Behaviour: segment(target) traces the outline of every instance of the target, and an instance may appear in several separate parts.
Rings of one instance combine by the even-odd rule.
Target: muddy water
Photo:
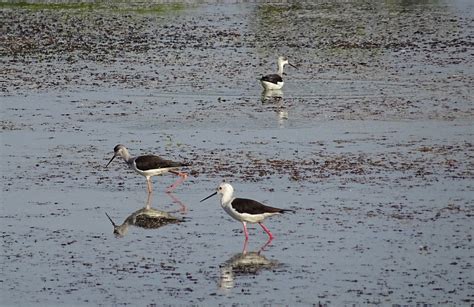
[[[472,4],[468,1],[404,3],[355,2],[319,2],[311,5],[225,4],[160,5],[147,3],[136,5],[2,5],[1,14],[6,30],[2,35],[1,201],[2,248],[1,301],[5,305],[190,304],[369,304],[473,304],[472,252],[473,178],[474,161],[473,130]],[[106,212],[119,224],[146,204],[146,181],[115,160],[107,170],[105,166],[117,142],[128,146],[132,154],[155,153],[173,159],[193,162],[189,179],[171,195],[163,192],[175,179],[170,175],[154,178],[153,207],[185,220],[151,230],[131,226],[124,237],[116,238]],[[275,217],[266,223],[277,238],[266,246],[266,235],[258,226],[250,228],[250,241],[245,254],[241,226],[222,211],[216,198],[200,203],[223,178],[234,184],[237,194],[281,207],[295,209],[296,213]],[[286,67],[286,84],[281,93],[264,95],[256,78],[275,70],[276,56],[285,53],[298,68]]]

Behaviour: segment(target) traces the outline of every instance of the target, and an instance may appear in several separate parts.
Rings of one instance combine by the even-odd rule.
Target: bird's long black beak
[[[118,227],[117,226],[111,218],[107,213],[105,213],[108,218],[114,227]]]
[[[217,191],[212,194],[201,200],[200,202],[202,202],[210,198],[211,197],[216,195],[217,193]]]
[[[298,67],[290,63],[287,64],[289,65],[297,69],[298,69]]]
[[[116,156],[115,154],[109,161],[105,167],[109,167],[107,166],[113,161]]]

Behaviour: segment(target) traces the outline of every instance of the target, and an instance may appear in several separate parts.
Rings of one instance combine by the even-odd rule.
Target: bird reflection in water
[[[170,199],[171,197],[172,202],[179,206],[180,208],[178,211],[181,213],[187,213],[188,209],[186,205],[182,202],[172,193],[166,193],[166,194]],[[178,212],[176,211],[170,211],[173,212]],[[147,197],[150,198],[150,196]],[[148,205],[148,200],[147,203]]]
[[[124,221],[121,225],[117,225],[107,213],[105,213],[108,218],[112,224],[114,228],[113,232],[116,237],[120,238],[125,236],[128,232],[129,226],[134,226],[146,229],[156,229],[164,226],[170,224],[175,224],[183,221],[183,220],[173,216],[169,213],[164,211],[158,210],[151,208],[151,194],[148,195],[145,207],[138,210],[129,215]],[[181,210],[186,209],[186,206],[176,199],[179,203],[183,206]]]
[[[274,109],[278,116],[279,124],[283,124],[285,120],[288,120],[288,112],[287,108],[283,105],[283,92],[280,90],[264,90],[261,96],[261,100],[262,104],[273,104],[275,105]]]
[[[281,90],[263,90],[261,96],[261,102],[264,103],[274,103],[281,102],[283,99],[283,91]]]
[[[236,254],[220,266],[220,273],[219,288],[224,289],[232,289],[235,283],[235,279],[237,276],[256,275],[263,270],[269,270],[280,266],[279,262],[275,260],[269,260],[262,254],[263,250],[271,243],[272,239],[269,239],[258,251],[252,252],[247,252],[248,244],[248,240],[245,240],[243,250],[242,252]]]

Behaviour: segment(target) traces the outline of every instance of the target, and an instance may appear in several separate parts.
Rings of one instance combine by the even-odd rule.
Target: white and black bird
[[[243,223],[244,233],[247,241],[249,236],[247,228],[247,223],[258,223],[268,235],[271,241],[274,237],[270,231],[262,222],[267,217],[280,214],[286,212],[293,212],[293,210],[271,207],[254,200],[242,198],[237,198],[233,196],[234,190],[232,186],[229,183],[223,182],[218,187],[216,192],[201,200],[201,202],[217,194],[221,195],[221,206],[231,217]]]
[[[165,191],[170,193],[187,178],[187,174],[179,171],[180,168],[190,166],[190,164],[168,160],[155,155],[145,155],[134,157],[132,157],[125,146],[120,144],[115,146],[113,156],[107,164],[106,167],[117,157],[121,157],[130,168],[146,178],[147,183],[148,193],[152,193],[151,177],[163,174],[168,172],[179,176],[180,178]]]
[[[260,78],[260,81],[265,90],[278,90],[282,88],[284,84],[283,77],[283,73],[284,65],[288,64],[289,65],[295,68],[297,67],[295,66],[290,63],[289,63],[288,59],[282,56],[281,55],[278,59],[278,72],[279,73],[266,75]]]

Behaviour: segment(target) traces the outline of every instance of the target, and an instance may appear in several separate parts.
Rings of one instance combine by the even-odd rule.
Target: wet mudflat
[[[473,10],[470,1],[405,3],[369,1],[359,3],[327,1],[308,5],[231,4],[115,5],[2,5],[1,17],[6,29],[1,35],[2,80],[1,155],[1,221],[2,245],[1,303],[9,305],[212,304],[410,304],[473,304],[472,239],[474,149],[472,87]],[[118,161],[104,168],[118,142],[127,146],[133,155],[151,153],[193,163],[188,180],[171,195],[163,192],[175,179],[171,174],[154,179],[153,207],[185,221],[148,229],[131,226],[123,238],[116,238],[106,212],[118,225],[147,204],[145,180]],[[257,226],[250,226],[250,241],[245,254],[241,225],[226,215],[215,198],[200,203],[224,178],[233,184],[238,196],[256,199],[275,206],[297,211],[267,220],[267,224],[277,238],[266,246],[266,234]],[[257,77],[276,70],[276,57],[284,53],[299,69],[287,67],[283,92],[263,95]]]

